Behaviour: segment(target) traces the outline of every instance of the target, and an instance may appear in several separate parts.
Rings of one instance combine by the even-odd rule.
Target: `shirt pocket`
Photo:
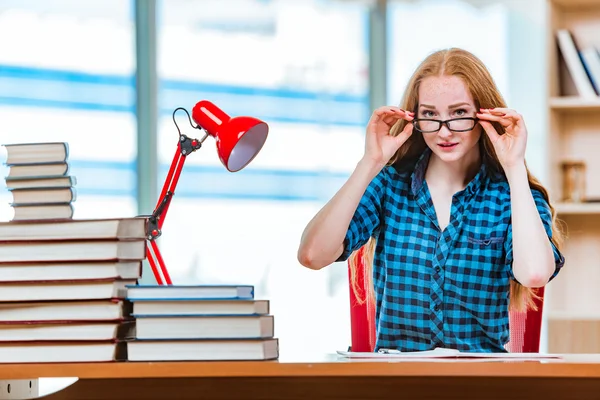
[[[502,232],[494,231],[487,232],[470,232],[466,233],[461,244],[459,267],[454,278],[459,292],[473,313],[481,313],[481,318],[486,318],[485,314],[489,311],[488,307],[481,308],[483,304],[500,304],[504,301],[508,287],[508,276],[504,253],[504,245],[506,238]]]
[[[498,270],[503,263],[504,244],[505,238],[502,234],[489,232],[491,233],[468,233],[466,236],[467,242],[465,252],[466,259],[480,264],[477,268],[490,272]]]
[[[498,244],[504,243],[504,237],[500,236],[496,236],[492,234],[468,234],[467,239],[468,243],[469,243],[475,247],[483,247],[483,248],[487,247],[491,248],[498,247]]]

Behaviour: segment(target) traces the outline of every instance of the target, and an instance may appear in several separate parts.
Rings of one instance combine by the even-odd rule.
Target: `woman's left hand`
[[[523,166],[524,164],[527,136],[527,130],[522,116],[512,109],[504,108],[495,108],[491,109],[482,109],[477,115],[479,122],[489,137],[493,145],[499,160],[505,171],[513,167]],[[496,130],[491,122],[496,122],[504,127],[505,133],[501,135]]]

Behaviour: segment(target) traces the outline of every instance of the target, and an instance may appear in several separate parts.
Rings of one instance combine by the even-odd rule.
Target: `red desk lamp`
[[[187,156],[200,148],[202,144],[209,135],[215,138],[219,158],[228,171],[235,172],[242,169],[252,161],[262,148],[266,140],[269,128],[266,123],[253,117],[241,116],[232,118],[212,103],[203,99],[194,106],[191,119],[187,110],[181,107],[174,110],[173,119],[179,134],[179,139],[176,151],[155,209],[149,219],[148,223],[147,238],[151,244],[147,249],[147,257],[158,285],[166,284],[172,285],[171,279],[157,245],[156,240],[162,233],[161,229]],[[200,139],[192,139],[182,134],[175,120],[175,113],[179,110],[183,110],[187,115],[191,126],[196,129],[205,130],[205,135]],[[196,122],[197,126],[193,124],[192,119]]]

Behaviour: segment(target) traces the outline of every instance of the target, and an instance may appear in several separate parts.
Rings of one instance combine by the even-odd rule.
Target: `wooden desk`
[[[427,362],[407,361],[358,361],[345,359],[332,355],[313,362],[276,361],[258,362],[113,363],[109,364],[0,364],[0,379],[25,379],[43,377],[80,377],[73,385],[46,398],[50,400],[76,399],[80,400],[103,399],[245,399],[417,399],[541,399],[600,399],[600,355],[571,355],[562,360],[526,362],[519,361],[441,360]]]

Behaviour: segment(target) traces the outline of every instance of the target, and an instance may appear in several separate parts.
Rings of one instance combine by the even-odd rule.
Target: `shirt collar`
[[[425,180],[425,173],[431,154],[431,149],[427,148],[426,149],[416,162],[414,170],[411,176],[411,190],[413,195],[416,196],[421,189]],[[462,193],[467,193],[471,195],[475,194],[479,189],[479,188],[485,184],[488,174],[486,165],[482,162],[480,169],[476,175],[468,184]]]
[[[411,176],[411,186],[412,193],[415,197],[422,187],[424,182],[425,171],[428,164],[431,153],[431,149],[427,148],[425,150],[416,162],[414,170]]]

